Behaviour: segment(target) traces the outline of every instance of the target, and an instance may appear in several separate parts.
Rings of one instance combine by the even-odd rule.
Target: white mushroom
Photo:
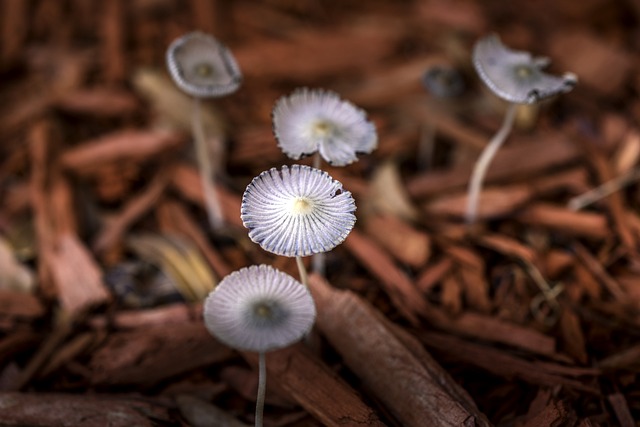
[[[232,93],[238,89],[242,80],[242,76],[238,66],[231,52],[221,43],[212,36],[198,32],[192,32],[181,37],[172,42],[166,53],[166,61],[169,72],[176,85],[186,93],[193,97],[192,127],[204,198],[204,204],[208,214],[210,224],[214,230],[219,230],[224,223],[224,219],[218,196],[212,181],[219,175],[217,164],[222,162],[212,162],[210,158],[210,152],[201,115],[201,98],[216,98]],[[224,159],[224,148],[220,137],[211,138],[215,153]]]
[[[566,73],[560,77],[548,74],[541,70],[551,62],[548,58],[541,57],[535,58],[528,52],[512,50],[504,46],[497,35],[493,34],[478,41],[473,50],[473,63],[476,70],[483,81],[496,95],[510,102],[520,104],[531,104],[554,95],[570,91],[577,83],[577,77],[572,73]]]
[[[255,177],[244,192],[241,207],[241,218],[244,224],[249,230],[249,237],[264,249],[275,254],[296,258],[302,282],[307,285],[307,273],[300,257],[326,252],[343,242],[355,224],[355,202],[350,192],[343,190],[342,184],[321,170],[302,165],[292,165],[291,167],[283,166],[280,170],[273,168]]]
[[[374,125],[367,118],[365,112],[351,103],[340,98],[338,94],[330,91],[303,88],[295,90],[291,95],[282,97],[276,102],[272,115],[274,131],[278,144],[285,154],[294,160],[318,152],[323,159],[333,166],[345,166],[357,160],[357,154],[371,152],[378,146],[377,133]]]
[[[571,73],[567,73],[560,77],[550,75],[541,71],[550,61],[546,58],[533,58],[530,53],[512,50],[504,46],[497,35],[490,35],[478,41],[473,50],[473,63],[481,79],[496,95],[510,102],[508,109],[501,127],[488,144],[475,164],[469,184],[466,213],[465,217],[468,224],[473,224],[476,220],[480,195],[484,177],[491,161],[508,136],[512,128],[518,104],[532,104],[554,95],[570,91],[577,83],[577,77]]]
[[[312,297],[307,288],[290,276],[267,265],[260,265],[243,268],[226,276],[208,296],[204,304],[204,318],[205,324],[210,333],[232,348],[258,352],[265,352],[285,347],[299,340],[310,330],[315,318],[315,308]]]
[[[244,224],[249,230],[249,237],[269,252],[289,257],[310,255],[331,250],[343,241],[352,229],[355,222],[355,202],[350,192],[343,190],[341,183],[335,180],[326,172],[303,165],[292,165],[291,167],[283,166],[280,170],[273,168],[255,177],[244,192],[241,208],[241,217]]]
[[[263,411],[266,386],[266,365],[265,352],[285,347],[299,340],[309,332],[315,320],[316,311],[313,299],[307,287],[298,282],[290,276],[267,265],[259,265],[240,269],[224,278],[205,300],[203,317],[206,327],[211,334],[230,347],[240,350],[254,351],[259,353],[259,378],[255,425],[262,426]]]
[[[232,54],[225,46],[212,36],[198,32],[192,32],[173,41],[167,50],[166,57],[167,66],[171,76],[176,84],[186,93],[194,97],[201,98],[220,97],[236,91],[242,82],[242,74]]]

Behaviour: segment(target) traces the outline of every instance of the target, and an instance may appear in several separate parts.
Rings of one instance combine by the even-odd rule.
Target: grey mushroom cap
[[[475,45],[473,51],[473,64],[483,82],[498,96],[512,103],[525,104],[532,104],[557,94],[569,92],[577,83],[577,77],[571,73],[567,73],[561,76],[555,76],[542,71],[549,63],[548,58],[535,58],[528,52],[512,50],[504,46],[497,35],[493,34],[480,39]]]
[[[199,32],[192,32],[173,41],[167,50],[166,55],[167,67],[172,78],[178,87],[189,95],[199,98],[208,98],[225,96],[237,90],[242,82],[242,75],[232,53],[225,46],[212,36]]]
[[[265,352],[285,347],[299,340],[309,332],[315,320],[316,312],[314,301],[308,289],[289,275],[266,265],[258,265],[243,268],[225,277],[209,295],[204,302],[204,318],[205,326],[212,335],[230,347],[240,350]]]
[[[454,98],[463,94],[465,90],[465,81],[462,75],[455,67],[444,64],[445,65],[435,65],[426,70],[422,77],[423,86],[432,94],[436,97],[441,98]]]
[[[318,152],[325,161],[334,166],[345,166],[358,160],[357,154],[371,153],[379,144],[375,125],[368,120],[365,112],[350,102],[342,99],[336,92],[318,89],[299,88],[289,95],[281,97],[275,104],[272,115],[274,133],[279,146],[288,157],[297,160],[305,156]]]
[[[335,180],[326,172],[303,165],[292,165],[291,167],[283,166],[280,170],[273,168],[255,177],[244,192],[241,207],[241,218],[244,224],[249,230],[249,237],[264,249],[275,254],[289,257],[306,256],[331,250],[345,239],[355,224],[355,202],[350,192],[343,190],[341,183]]]

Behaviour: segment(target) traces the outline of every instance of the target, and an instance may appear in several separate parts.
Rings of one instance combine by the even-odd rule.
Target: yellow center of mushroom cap
[[[264,318],[270,318],[272,314],[272,311],[270,307],[265,304],[260,304],[255,307],[255,312],[259,317]]]
[[[312,201],[307,198],[303,197],[296,197],[293,202],[291,208],[292,213],[300,215],[304,215],[309,213],[313,209],[313,205]]]
[[[516,68],[516,72],[517,76],[523,78],[527,78],[531,76],[532,72],[531,68],[527,66],[521,65]]]
[[[328,121],[323,120],[319,120],[313,124],[312,130],[315,136],[320,137],[325,137],[332,133],[335,127]]]
[[[213,75],[214,71],[213,67],[209,64],[207,63],[200,63],[195,66],[195,73],[200,77],[209,77]]]

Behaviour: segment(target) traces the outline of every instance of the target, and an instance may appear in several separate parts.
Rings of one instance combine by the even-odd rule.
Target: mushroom
[[[290,95],[281,97],[275,104],[272,115],[274,133],[280,147],[287,156],[295,160],[316,153],[320,154],[314,160],[314,166],[319,168],[320,156],[332,166],[345,166],[357,160],[357,154],[369,153],[377,147],[378,140],[375,126],[367,118],[365,112],[351,103],[342,99],[335,92],[318,89],[301,88],[296,90]]]
[[[456,114],[465,104],[463,95],[466,89],[466,83],[463,75],[454,64],[442,62],[431,65],[422,75],[421,82],[424,88],[431,96],[427,101],[427,107],[429,111],[437,111],[447,114]],[[418,147],[416,158],[417,164],[419,170],[425,170],[431,165],[433,158],[435,146],[436,128],[435,124],[437,120],[426,120],[420,124]]]
[[[272,114],[273,129],[279,146],[287,156],[295,160],[315,153],[313,164],[314,168],[320,168],[321,158],[333,166],[346,166],[358,160],[357,155],[371,152],[377,147],[378,141],[376,129],[373,123],[368,120],[365,112],[348,101],[342,100],[338,94],[331,91],[319,89],[299,88],[289,95],[281,97],[275,104]],[[313,270],[324,276],[325,266],[324,253],[313,254]]]
[[[449,64],[436,64],[425,71],[422,77],[422,83],[426,90],[436,97],[445,99],[458,97],[465,91],[465,81],[462,75],[457,68]]]
[[[467,223],[471,224],[475,222],[477,216],[478,202],[483,180],[489,164],[497,151],[506,139],[512,129],[516,111],[516,107],[520,104],[532,104],[561,93],[569,92],[577,84],[577,77],[571,73],[566,73],[559,77],[545,73],[541,70],[550,63],[548,58],[535,58],[528,52],[512,50],[503,45],[497,35],[489,35],[479,40],[473,48],[473,64],[482,81],[498,96],[510,103],[505,117],[501,127],[485,148],[474,167],[469,185],[466,216]]]
[[[355,224],[355,202],[350,192],[343,190],[341,183],[335,180],[327,173],[318,169],[302,165],[294,165],[290,167],[284,166],[279,170],[275,168],[263,172],[248,185],[243,195],[241,207],[241,218],[244,224],[249,230],[249,237],[264,249],[278,255],[296,258],[302,282],[307,285],[307,275],[301,257],[328,251],[343,242]]]
[[[187,94],[193,97],[192,126],[195,143],[197,158],[200,169],[206,209],[208,214],[210,223],[214,229],[219,229],[224,221],[218,197],[212,181],[218,174],[218,167],[211,161],[201,115],[201,98],[215,98],[227,95],[237,90],[241,84],[242,76],[238,66],[231,52],[221,43],[212,36],[198,32],[192,32],[173,41],[166,52],[166,61],[169,72],[176,85]],[[213,152],[222,154],[223,148],[219,138],[213,138]]]
[[[266,386],[266,368],[265,353],[285,347],[299,340],[309,332],[315,320],[316,311],[312,296],[307,288],[288,275],[267,265],[259,265],[243,268],[226,276],[208,296],[205,301],[203,315],[206,328],[215,337],[230,347],[240,350],[259,352],[259,379],[255,421],[255,426],[262,426],[263,411]]]

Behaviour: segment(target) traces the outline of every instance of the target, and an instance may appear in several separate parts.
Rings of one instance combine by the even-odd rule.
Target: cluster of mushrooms
[[[210,333],[231,348],[259,353],[259,378],[255,425],[261,427],[266,383],[265,353],[288,346],[304,337],[310,330],[315,320],[315,305],[308,289],[307,272],[301,257],[325,253],[342,243],[355,224],[355,202],[350,192],[343,189],[342,184],[320,169],[320,158],[333,165],[344,166],[357,160],[357,154],[370,152],[377,147],[377,132],[363,111],[331,91],[303,89],[277,100],[272,116],[274,131],[278,144],[285,154],[295,160],[315,153],[314,167],[296,164],[268,170],[254,178],[244,193],[241,206],[242,223],[249,229],[249,238],[265,250],[280,256],[295,257],[302,282],[270,266],[260,265],[243,268],[225,277],[208,296],[204,304],[204,322]],[[171,76],[179,87],[194,98],[194,113],[193,128],[207,209],[212,227],[218,229],[223,221],[212,180],[217,175],[208,158],[200,115],[199,98],[223,96],[236,90],[241,82],[240,70],[230,52],[213,37],[200,33],[191,33],[173,42],[167,51],[167,63]]]
[[[300,281],[267,265],[245,267],[225,277],[209,295],[204,304],[204,323],[211,334],[231,348],[259,353],[259,380],[255,425],[262,426],[266,376],[265,353],[288,346],[301,339],[310,331],[315,320],[316,309],[308,287],[307,272],[301,258],[325,253],[343,242],[354,226],[356,205],[351,193],[343,189],[342,184],[320,169],[321,159],[334,166],[344,166],[356,161],[358,154],[369,153],[377,147],[377,132],[364,111],[330,91],[302,88],[276,101],[272,116],[274,133],[278,145],[286,155],[295,160],[314,154],[314,167],[296,164],[264,171],[249,183],[242,198],[241,219],[249,231],[249,238],[265,250],[280,256],[295,257],[299,269]],[[185,35],[172,43],[167,52],[168,69],[177,86],[193,97],[193,131],[209,219],[214,230],[219,229],[224,222],[212,182],[219,172],[212,167],[200,115],[200,99],[224,96],[237,90],[243,79],[239,68],[229,50],[212,36],[196,32]],[[508,50],[495,35],[479,40],[474,49],[473,62],[481,78],[496,94],[512,103],[502,128],[487,147],[474,169],[469,189],[467,221],[475,221],[482,180],[491,159],[511,129],[516,105],[536,102],[543,98],[570,90],[577,81],[573,75],[557,77],[542,73],[541,68],[549,61],[533,58],[527,53]]]

